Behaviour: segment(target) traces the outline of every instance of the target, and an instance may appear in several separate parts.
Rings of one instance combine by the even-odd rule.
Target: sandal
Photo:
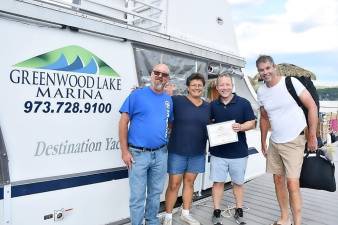
[[[281,224],[276,221],[272,224],[270,225],[283,225]]]
[[[285,225],[287,224],[282,224],[277,222],[279,221],[276,221],[270,225]],[[292,225],[291,221],[290,224],[291,225]]]

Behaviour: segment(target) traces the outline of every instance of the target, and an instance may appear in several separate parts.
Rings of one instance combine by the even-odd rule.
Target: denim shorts
[[[192,173],[204,173],[205,171],[205,155],[191,156],[185,156],[173,153],[169,153],[168,156],[168,173],[171,174],[182,174],[187,172]]]
[[[211,155],[210,164],[211,162],[210,171],[210,180],[214,182],[225,182],[227,179],[228,174],[229,174],[232,182],[238,185],[242,185],[244,182],[245,172],[246,170],[248,157],[231,159],[212,156]]]

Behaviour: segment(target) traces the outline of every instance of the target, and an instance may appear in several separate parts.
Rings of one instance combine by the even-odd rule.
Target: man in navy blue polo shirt
[[[144,218],[146,225],[159,225],[159,220],[157,216],[160,204],[160,194],[162,193],[167,171],[167,138],[168,124],[172,119],[173,106],[171,97],[162,91],[169,78],[169,68],[164,64],[155,65],[151,73],[151,86],[138,89],[132,92],[127,98],[120,109],[121,117],[119,124],[119,136],[122,155],[122,159],[128,168],[129,177],[130,197],[129,205],[130,209],[131,225],[142,225]]]
[[[210,148],[211,158],[211,167],[210,178],[213,183],[212,191],[214,210],[212,220],[213,224],[218,225],[222,224],[220,205],[224,192],[224,184],[229,172],[233,185],[233,191],[236,203],[236,207],[234,217],[238,224],[245,224],[243,217],[243,185],[248,156],[248,146],[246,140],[245,131],[249,130],[254,128],[256,119],[249,101],[233,93],[233,85],[231,76],[227,74],[220,74],[217,79],[217,84],[216,88],[220,96],[219,98],[211,103],[211,118],[213,123],[225,122],[226,121],[235,120],[235,122],[232,126],[233,130],[238,133],[238,142],[231,143],[213,147]]]

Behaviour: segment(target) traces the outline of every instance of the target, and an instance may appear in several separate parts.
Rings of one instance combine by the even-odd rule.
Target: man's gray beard
[[[162,91],[164,87],[165,84],[161,83],[156,85],[157,84],[153,83],[152,86],[155,90],[160,91]]]

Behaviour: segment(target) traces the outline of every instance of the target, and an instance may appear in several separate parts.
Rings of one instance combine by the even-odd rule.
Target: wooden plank
[[[279,217],[279,209],[275,194],[272,175],[266,174],[246,183],[245,188],[244,207],[250,208],[243,213],[248,225],[257,225],[270,224]],[[338,192],[331,193],[331,192],[313,190],[309,189],[301,189],[303,200],[303,224],[310,225],[320,225],[318,224],[333,225],[338,224]],[[210,197],[203,201],[193,205],[191,212],[194,217],[200,221],[202,225],[212,225],[211,218],[213,210],[212,207],[212,198]],[[222,209],[226,209],[228,206],[232,206],[236,203],[233,197],[232,190],[225,191],[222,203]],[[178,211],[174,216],[173,225],[180,225],[186,224],[179,219],[180,211]],[[223,218],[223,225],[234,225],[235,222],[231,215],[229,218]],[[335,178],[338,179],[337,173]],[[232,214],[234,213],[232,209]]]
[[[248,225],[269,225],[278,218],[280,214],[278,204],[276,199],[274,186],[272,176],[271,174],[266,174],[248,182],[244,186],[245,190],[244,203],[244,208],[250,208],[244,212],[244,217]],[[303,224],[310,225],[334,225],[338,224],[338,192],[330,192],[307,189],[301,189],[303,200],[302,214],[303,216]],[[191,210],[192,215],[203,225],[213,225],[211,221],[213,210],[212,198],[209,197],[194,203]],[[235,202],[231,189],[225,191],[221,207],[223,209],[234,206]],[[180,209],[173,216],[173,225],[184,225],[187,223],[180,221]],[[232,216],[228,217],[223,217],[223,225],[234,225],[236,224]],[[338,160],[338,147],[336,146],[335,162],[337,166]],[[336,181],[338,181],[338,176],[336,172]],[[230,211],[233,215],[234,210]],[[222,215],[226,215],[224,212]]]

